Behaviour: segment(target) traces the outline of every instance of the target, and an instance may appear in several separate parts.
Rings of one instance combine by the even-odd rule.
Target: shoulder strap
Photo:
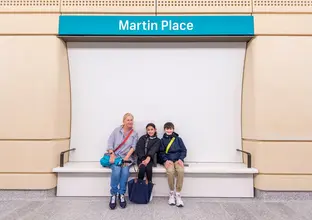
[[[145,156],[147,154],[147,150],[149,139],[149,138],[146,139],[145,148]]]
[[[166,154],[167,154],[171,146],[175,140],[175,137],[173,137],[169,143],[166,148]]]
[[[121,144],[112,152],[116,152],[119,148],[120,149],[121,146],[125,144],[125,143],[128,139],[132,133],[133,132],[133,128],[128,134]]]

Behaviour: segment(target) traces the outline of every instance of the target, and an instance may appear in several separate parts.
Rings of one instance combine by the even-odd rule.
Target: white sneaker
[[[181,195],[180,193],[176,193],[176,198],[175,196],[176,200],[176,206],[179,207],[184,207],[184,204],[182,200]]]
[[[172,190],[169,195],[169,197],[168,204],[171,205],[175,205],[176,204],[174,192]]]

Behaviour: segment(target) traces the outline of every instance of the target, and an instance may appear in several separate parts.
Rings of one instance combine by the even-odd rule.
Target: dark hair
[[[174,124],[172,122],[168,122],[164,124],[164,129],[174,129]]]
[[[146,125],[146,129],[151,126],[152,127],[153,127],[156,131],[156,127],[154,123],[149,123]],[[157,132],[155,131],[154,137],[155,136],[157,136]],[[148,136],[148,133],[147,134]]]

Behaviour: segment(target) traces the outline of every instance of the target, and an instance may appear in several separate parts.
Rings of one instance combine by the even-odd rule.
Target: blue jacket
[[[184,160],[187,154],[187,150],[184,144],[182,139],[178,134],[174,132],[173,134],[169,136],[170,135],[164,134],[162,139],[161,137],[160,151],[159,151],[161,162],[159,163],[164,163],[168,160],[175,162],[179,160],[185,161]],[[171,146],[167,154],[165,151],[170,141],[174,136],[175,138],[175,140]]]

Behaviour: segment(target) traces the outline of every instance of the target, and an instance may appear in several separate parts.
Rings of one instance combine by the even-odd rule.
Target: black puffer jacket
[[[159,151],[160,145],[160,140],[157,136],[149,137],[148,135],[144,135],[140,137],[137,143],[135,152],[137,156],[137,164],[139,164],[149,156],[150,157],[152,162],[153,162],[154,155]]]

